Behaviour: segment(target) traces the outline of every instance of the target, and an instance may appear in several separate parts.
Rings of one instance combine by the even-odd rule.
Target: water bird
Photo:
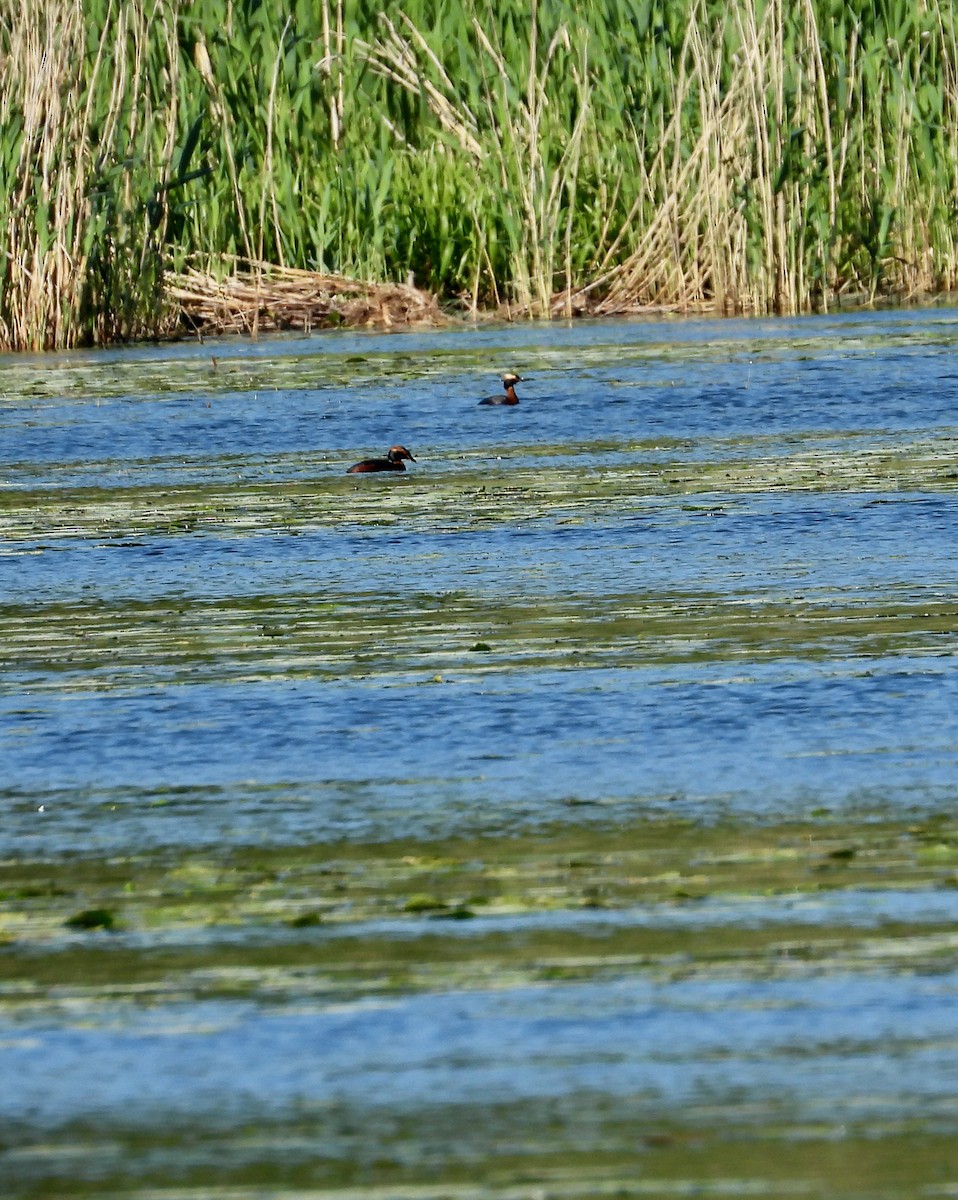
[[[406,471],[403,460],[416,461],[408,449],[400,445],[395,445],[388,450],[385,458],[370,458],[362,460],[348,468],[347,474],[390,471]]]
[[[502,381],[505,388],[505,394],[490,395],[479,401],[479,405],[498,406],[513,406],[519,404],[519,399],[515,391],[515,383],[520,382],[525,382],[524,378],[514,372],[507,372],[502,377]]]

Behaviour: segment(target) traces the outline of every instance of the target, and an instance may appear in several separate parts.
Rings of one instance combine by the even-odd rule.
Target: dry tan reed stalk
[[[564,177],[564,189],[566,193],[566,220],[564,238],[565,264],[565,287],[563,291],[562,310],[567,319],[574,314],[571,300],[573,284],[572,244],[573,222],[576,205],[577,184],[581,160],[583,137],[590,108],[590,99],[588,85],[588,46],[583,44],[581,68],[573,68],[573,77],[579,92],[579,110],[569,143],[563,152],[563,162],[557,175]],[[558,311],[555,298],[553,298],[550,311],[554,313]]]
[[[232,116],[223,96],[221,88],[214,75],[204,35],[200,30],[194,46],[194,64],[204,83],[210,98],[210,112],[220,126],[230,179],[233,192],[237,219],[239,223],[245,254],[249,261],[258,261],[254,255],[246,217],[245,205],[240,185],[232,129]]]
[[[322,0],[322,22],[324,55],[317,67],[332,81],[328,102],[330,117],[330,134],[334,152],[338,150],[343,128],[345,98],[343,60],[345,45],[344,17],[342,0],[337,0],[335,29],[332,28],[329,0]]]
[[[478,161],[483,158],[483,150],[478,138],[478,129],[475,117],[458,95],[455,86],[438,59],[429,48],[421,34],[407,17],[402,16],[410,36],[404,36],[385,12],[379,18],[387,34],[373,45],[357,39],[353,44],[358,56],[369,64],[374,71],[415,95],[421,95],[442,126]],[[439,74],[441,88],[425,75],[415,49],[417,45]]]
[[[834,147],[827,87],[827,81],[816,15],[812,0],[805,0],[804,8],[805,16],[805,36],[812,53],[814,65],[814,81],[817,91],[819,122],[824,134],[829,193],[829,224],[834,227],[836,218],[838,179],[836,173]]]
[[[287,34],[292,24],[291,15],[287,20],[280,37],[272,73],[267,112],[267,131],[265,151],[265,167],[261,189],[258,225],[259,231],[257,260],[262,261],[264,256],[265,214],[268,190],[271,203],[271,211],[279,266],[284,266],[282,227],[273,179],[274,175],[274,127],[276,108],[276,94]]]

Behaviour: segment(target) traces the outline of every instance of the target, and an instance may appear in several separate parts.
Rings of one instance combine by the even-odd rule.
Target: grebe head
[[[394,445],[387,453],[387,457],[390,462],[397,463],[404,459],[411,461],[416,461],[410,451],[402,445]]]
[[[522,376],[514,372],[507,372],[501,377],[506,390],[504,394],[494,395],[486,397],[479,401],[480,405],[503,406],[513,406],[518,405],[519,399],[514,390],[516,383],[525,381]]]

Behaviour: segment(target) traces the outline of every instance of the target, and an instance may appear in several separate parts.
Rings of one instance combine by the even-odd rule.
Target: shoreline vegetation
[[[958,19],[946,0],[605,0],[600,4],[420,0],[375,5],[341,0],[37,0],[0,2],[0,349],[47,349],[128,339],[345,323],[438,321],[451,314],[544,318],[659,310],[789,314],[941,294],[958,284]]]

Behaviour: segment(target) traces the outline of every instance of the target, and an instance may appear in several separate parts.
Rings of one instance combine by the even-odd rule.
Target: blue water
[[[58,357],[59,371],[40,359],[35,372],[44,394],[0,403],[0,461],[8,483],[66,481],[74,470],[88,483],[130,482],[132,461],[147,481],[227,455],[237,456],[254,471],[284,474],[287,456],[309,455],[317,473],[327,460],[383,451],[395,440],[410,446],[420,463],[416,473],[444,470],[457,454],[604,440],[672,438],[686,440],[753,435],[799,438],[836,432],[958,431],[956,411],[958,323],[952,310],[807,319],[786,322],[628,321],[407,335],[319,334],[307,339],[265,340],[253,346],[181,346]],[[474,401],[495,388],[496,374],[515,360],[529,376],[519,408],[489,411]],[[221,366],[209,367],[214,352]]]
[[[367,1109],[403,1107],[424,1112],[455,1104],[492,1105],[506,1101],[544,1101],[578,1090],[631,1099],[630,1118],[637,1123],[668,1110],[692,1109],[705,1098],[725,1105],[725,1119],[732,1125],[773,1115],[800,1122],[867,1122],[951,1114],[958,1073],[958,1053],[952,1039],[958,976],[949,971],[914,986],[904,1013],[896,984],[885,979],[844,976],[777,981],[611,981],[604,984],[431,995],[335,1007],[308,1003],[281,1012],[238,1003],[208,1003],[199,1026],[194,1008],[170,1004],[157,1013],[127,1009],[105,1023],[93,1018],[81,1029],[38,1028],[10,1043],[2,1055],[16,1086],[0,1095],[0,1117],[6,1126],[29,1122],[34,1129],[56,1128],[82,1108],[89,1123],[114,1122],[123,1109],[122,1128],[139,1125],[182,1129],[196,1107],[207,1103],[221,1121],[294,1115],[312,1100]],[[119,1079],[106,1106],[90,1094],[89,1063],[106,1051]],[[46,1070],[51,1058],[58,1062],[59,1081],[53,1104]],[[780,1088],[783,1071],[792,1078],[788,1097]]]
[[[863,657],[860,645],[840,638],[812,660],[734,652],[728,663],[643,663],[641,644],[612,643],[607,665],[510,661],[507,649],[486,671],[462,652],[497,631],[478,624],[462,644],[415,643],[416,617],[406,646],[369,640],[358,675],[355,661],[284,658],[278,643],[238,666],[222,655],[186,669],[150,653],[130,667],[108,654],[73,678],[66,662],[7,660],[0,689],[6,818],[0,831],[0,854],[298,839],[438,837],[572,820],[567,802],[603,802],[624,815],[669,804],[704,820],[719,812],[779,819],[817,804],[855,811],[939,807],[958,778],[956,637],[947,631],[922,637],[921,604],[946,601],[958,589],[958,489],[943,471],[941,488],[637,495],[633,502],[501,523],[467,524],[430,492],[432,479],[481,488],[494,464],[498,479],[552,466],[587,472],[678,462],[693,477],[695,461],[763,461],[804,452],[842,461],[903,453],[915,446],[955,446],[957,315],[944,311],[772,322],[630,321],[398,335],[338,334],[212,347],[166,346],[13,363],[27,394],[3,401],[0,469],[11,506],[25,489],[64,498],[55,526],[8,537],[0,563],[1,602],[41,615],[44,605],[78,604],[91,613],[146,600],[185,606],[255,601],[280,622],[315,613],[328,601],[375,619],[458,595],[489,608],[559,600],[584,616],[687,601],[707,612],[711,599],[797,607],[892,602],[915,607],[917,652]],[[69,529],[69,510],[92,485],[115,493],[121,506],[190,485],[213,483],[227,499],[235,488],[341,478],[347,463],[401,440],[417,455],[406,476],[359,479],[365,489],[411,488],[409,516],[386,525],[230,519],[199,525],[194,532]],[[475,358],[529,374],[517,410],[485,410],[474,403],[496,380]],[[442,674],[445,687],[424,688],[429,672]]]
[[[321,844],[389,844],[399,857],[429,840],[481,835],[490,849],[518,834],[641,830],[643,822],[679,817],[703,827],[810,821],[906,821],[952,810],[958,782],[958,312],[947,310],[776,321],[621,321],[401,334],[342,333],[196,346],[153,346],[0,363],[11,383],[0,404],[0,617],[9,633],[0,649],[0,860],[61,860]],[[31,996],[0,987],[0,1119],[16,1152],[6,1165],[28,1196],[31,1179],[97,1179],[111,1170],[105,1131],[161,1131],[202,1181],[217,1179],[202,1132],[303,1121],[310,1131],[300,1157],[374,1160],[384,1144],[405,1147],[397,1122],[420,1122],[410,1156],[489,1155],[499,1134],[483,1133],[490,1106],[564,1104],[560,1136],[602,1152],[601,1106],[641,1125],[661,1119],[743,1126],[775,1119],[842,1135],[847,1121],[879,1140],[890,1128],[951,1128],[957,1079],[954,963],[945,938],[938,973],[919,974],[876,956],[873,969],[797,968],[756,975],[748,964],[695,979],[625,965],[612,981],[456,988],[370,1000],[192,1001],[189,979],[139,1004],[135,984],[89,996],[82,976]],[[667,905],[606,916],[575,910],[436,927],[435,940],[511,934],[534,938],[588,927],[597,959],[612,925],[689,930],[831,924],[880,931],[902,921],[939,940],[955,918],[955,892],[887,888],[869,875],[866,888],[795,898]],[[803,457],[822,466],[798,487],[686,489],[700,462],[764,470]],[[583,494],[606,474],[662,471],[679,483],[549,508],[553,471],[578,472]],[[417,455],[406,476],[345,479],[348,464],[400,441]],[[501,495],[520,479],[530,513],[469,519],[450,494]],[[214,493],[210,519],[176,530],[161,517],[171,494],[202,485]],[[203,936],[135,930],[89,944],[116,955]],[[515,411],[477,408],[504,368],[530,375]],[[886,608],[908,624],[892,639],[850,627],[848,616]],[[457,1104],[468,1114],[450,1146],[430,1149],[431,1123]],[[207,652],[185,660],[161,634],[182,618]],[[220,935],[239,948],[295,935],[239,925]],[[779,632],[748,640],[748,613],[779,611]],[[738,636],[711,637],[709,614],[743,614]],[[113,503],[101,524],[83,516],[87,488]],[[940,471],[911,478],[914,453],[937,456]],[[88,943],[58,925],[50,953]],[[508,636],[513,612],[529,623],[535,644]],[[368,622],[368,639],[340,645],[337,619],[354,632]],[[868,458],[900,464],[861,483]],[[289,486],[302,506],[268,507]],[[410,917],[372,931],[402,938]],[[360,941],[369,928],[315,932]],[[297,640],[298,621],[313,622],[314,640]],[[801,631],[810,611],[824,637]],[[346,1133],[323,1115],[346,1113]],[[351,495],[368,506],[349,517]]]
[[[591,824],[665,813],[710,822],[730,816],[785,820],[825,805],[850,816],[900,816],[951,804],[958,751],[958,677],[947,659],[899,659],[841,672],[788,661],[749,667],[507,672],[433,686],[401,677],[359,681],[305,681],[112,689],[87,695],[4,697],[0,709],[8,732],[6,814],[1,843],[7,852],[41,854],[52,846],[115,853],[125,850],[354,839],[372,841],[525,832],[570,821]]]

